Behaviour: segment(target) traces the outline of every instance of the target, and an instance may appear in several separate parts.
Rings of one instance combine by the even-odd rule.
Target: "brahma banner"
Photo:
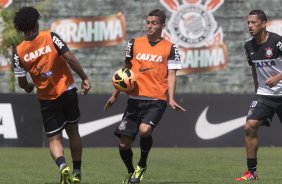
[[[13,1],[14,0],[0,0],[0,7],[7,8]]]
[[[11,69],[11,64],[10,60],[6,58],[2,55],[0,55],[0,72],[3,71],[7,71]]]
[[[163,33],[164,37],[174,43],[179,47],[182,60],[182,70],[177,73],[181,75],[198,72],[204,72],[224,69],[227,65],[227,48],[223,41],[223,32],[221,27],[218,27],[217,23],[212,13],[218,9],[223,4],[224,0],[207,0],[205,4],[201,4],[201,0],[183,0],[181,5],[177,0],[160,0],[161,4],[165,6],[172,14],[168,22],[168,25],[166,29]]]
[[[62,38],[68,45],[70,48],[74,49],[86,47],[107,46],[111,46],[116,45],[124,41],[126,36],[126,22],[123,14],[120,11],[119,13],[112,15],[102,17],[86,18],[60,19],[51,24],[50,30],[55,32],[59,34]]]
[[[282,19],[275,19],[277,20],[268,21],[267,26],[267,30],[273,32],[277,34],[282,35]]]

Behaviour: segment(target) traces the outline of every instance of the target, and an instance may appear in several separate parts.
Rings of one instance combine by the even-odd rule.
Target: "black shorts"
[[[278,116],[281,123],[282,121],[282,95],[281,97],[273,96],[269,96],[257,95],[256,98],[256,100],[252,101],[247,117],[247,120],[255,119],[256,120],[264,120],[263,125],[268,126],[270,126],[270,122],[271,122],[275,112]]]
[[[80,113],[78,105],[78,96],[76,90],[78,89],[74,88],[65,92],[55,100],[39,100],[41,107],[41,113],[45,130],[46,133],[48,137],[50,137],[59,133],[64,129],[67,124],[72,124],[77,123],[80,117]]]
[[[160,100],[145,100],[129,99],[128,102],[124,115],[121,122],[119,126],[115,131],[114,134],[119,137],[122,135],[125,135],[130,137],[134,140],[139,130],[139,126],[141,123],[145,123],[153,127],[153,128],[158,124],[162,117],[167,105],[166,101]]]

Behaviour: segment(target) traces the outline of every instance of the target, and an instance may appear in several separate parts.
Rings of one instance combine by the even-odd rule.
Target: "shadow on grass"
[[[195,184],[199,183],[195,181],[186,182],[182,181],[183,182],[179,181],[181,182],[173,181],[168,181],[166,182],[145,182],[147,183],[162,184]]]
[[[57,183],[51,183],[51,182],[48,182],[43,184],[57,184],[58,182]],[[91,184],[87,182],[83,182],[83,184]],[[91,183],[92,184],[92,183]]]
[[[188,182],[180,182],[172,181],[168,181],[166,182],[147,182],[145,183],[159,184],[196,184],[199,182],[192,182],[194,181]],[[46,183],[44,184],[53,184],[55,183],[48,182]],[[87,182],[85,182],[87,183],[83,182],[83,184],[91,184]]]

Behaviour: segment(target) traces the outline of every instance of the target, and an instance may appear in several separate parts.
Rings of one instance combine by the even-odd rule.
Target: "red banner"
[[[0,0],[0,7],[7,8],[13,1],[14,0]]]
[[[86,47],[107,46],[111,46],[119,44],[125,40],[126,32],[126,24],[124,16],[121,12],[114,15],[106,16],[102,17],[86,18],[82,18],[64,19],[58,20],[52,24],[50,29],[55,32],[59,34],[62,38],[68,45],[71,49]]]

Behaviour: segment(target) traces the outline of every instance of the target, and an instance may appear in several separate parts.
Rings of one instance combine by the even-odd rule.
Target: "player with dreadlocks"
[[[37,9],[30,7],[24,7],[19,9],[14,18],[14,25],[17,30],[24,33],[24,41],[17,46],[14,58],[14,71],[15,75],[18,79],[19,86],[28,93],[31,93],[35,87],[37,88],[36,95],[40,103],[43,122],[46,133],[49,143],[51,155],[60,169],[61,180],[60,184],[80,183],[81,179],[81,166],[82,150],[81,139],[78,130],[78,121],[80,117],[80,113],[78,105],[78,101],[77,90],[73,76],[70,69],[74,70],[82,80],[81,87],[81,91],[82,95],[87,94],[91,86],[87,76],[79,63],[78,59],[72,54],[66,44],[56,33],[48,31],[39,31],[39,23],[40,15]],[[64,155],[64,150],[62,144],[62,130],[65,130],[69,138],[69,142],[73,164],[73,172],[71,177],[71,169],[66,163]],[[34,82],[27,81],[27,71]]]

